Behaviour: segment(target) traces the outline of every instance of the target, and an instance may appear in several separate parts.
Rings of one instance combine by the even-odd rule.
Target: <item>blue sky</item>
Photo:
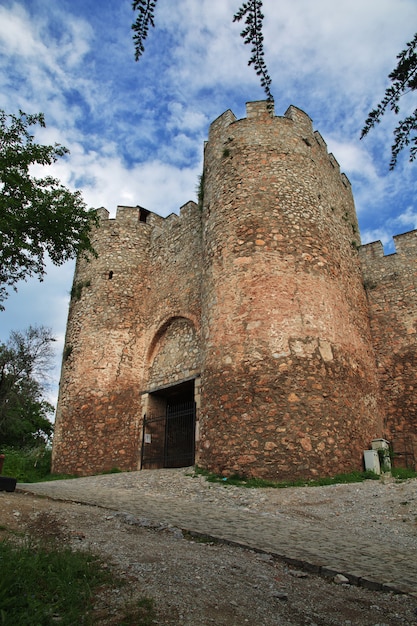
[[[131,27],[134,16],[128,0],[0,0],[0,108],[16,113],[19,109],[32,113],[43,111],[48,127],[37,135],[42,143],[61,143],[69,148],[72,153],[47,171],[72,189],[80,189],[89,208],[105,206],[114,216],[117,204],[140,205],[165,217],[195,196],[202,165],[203,146],[210,122],[230,107],[238,118],[245,116],[245,102],[265,97],[253,69],[247,67],[249,51],[239,36],[241,25],[232,23],[233,14],[241,4],[240,0],[158,0],[155,30],[151,30],[141,62],[135,63]],[[365,140],[358,140],[368,112],[381,99],[398,54],[417,31],[417,1],[409,0],[264,0],[266,61],[271,76],[276,115],[282,115],[291,103],[306,111],[352,183],[363,243],[381,239],[388,253],[393,252],[392,236],[417,227],[417,164],[410,164],[403,154],[394,173],[388,170],[395,116],[389,115]],[[58,267],[50,266],[45,281],[32,280],[18,285],[18,292],[6,300],[6,310],[0,314],[0,341],[5,341],[11,329],[21,330],[34,323],[49,326],[57,338],[57,364],[53,376],[52,401],[56,391],[74,263]],[[411,109],[411,95],[403,101],[404,114]]]

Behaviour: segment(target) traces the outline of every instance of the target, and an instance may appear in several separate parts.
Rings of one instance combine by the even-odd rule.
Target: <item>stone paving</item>
[[[89,477],[34,484],[18,484],[18,490],[58,499],[78,502],[130,513],[146,524],[167,524],[190,532],[208,536],[223,541],[276,555],[294,566],[324,576],[333,576],[338,573],[345,575],[351,582],[371,589],[407,593],[417,596],[417,515],[415,519],[416,528],[407,541],[401,542],[401,530],[386,528],[383,541],[371,525],[367,533],[365,518],[364,530],[334,513],[315,519],[315,515],[285,515],[285,505],[281,506],[282,515],[274,513],[258,504],[265,501],[265,496],[259,494],[260,490],[232,490],[238,488],[204,485],[200,480],[196,488],[192,478],[176,470],[159,470],[155,472],[136,472]],[[248,491],[254,492],[256,510],[250,508],[246,495]],[[371,493],[375,497],[381,498],[378,482]],[[315,492],[316,488],[308,488],[309,493],[314,492],[313,497],[332,492]],[[411,486],[414,494],[417,481]],[[362,519],[368,512],[361,510]],[[353,494],[351,489],[342,493]],[[166,488],[172,482],[174,488]],[[332,488],[322,487],[317,489],[324,490]]]

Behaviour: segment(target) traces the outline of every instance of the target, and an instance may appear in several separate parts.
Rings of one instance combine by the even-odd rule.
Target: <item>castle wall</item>
[[[149,288],[146,297],[146,325],[148,329],[146,343],[144,389],[150,390],[199,375],[200,371],[201,264],[201,211],[195,203],[189,202],[181,209],[180,216],[172,215],[166,219],[163,230],[152,232],[149,253]]]
[[[385,437],[392,442],[394,452],[400,454],[404,463],[415,463],[417,459],[417,391],[416,375],[417,367],[417,232],[416,230],[394,237],[396,253],[385,256],[381,242],[376,242],[362,246],[360,250],[360,255],[370,314],[372,334],[377,358],[377,370],[386,408]]]
[[[310,118],[292,106],[283,118],[274,117],[265,102],[248,104],[247,118],[238,121],[229,110],[212,124],[205,152],[203,226],[204,270],[202,312],[203,357],[200,465],[225,473],[239,473],[275,478],[329,474],[362,468],[362,453],[381,430],[374,356],[372,352],[366,302],[357,252],[359,236],[350,186],[319,135],[313,132]]]
[[[247,117],[238,121],[230,110],[213,122],[205,149],[201,207],[191,201],[165,219],[139,207],[119,207],[114,220],[104,208],[93,241],[98,257],[77,261],[68,319],[53,448],[54,472],[84,475],[113,469],[134,470],[139,468],[144,416],[157,417],[174,398],[193,395],[197,405],[196,463],[224,475],[236,473],[274,479],[330,475],[362,468],[363,452],[374,438],[413,439],[417,424],[415,395],[417,232],[396,237],[397,254],[385,257],[380,243],[361,246],[351,187],[319,133],[314,131],[309,116],[292,106],[283,117],[276,117],[265,101],[247,104]]]
[[[98,254],[97,258],[79,259],[77,263],[68,320],[55,429],[53,453],[53,471],[80,475],[107,471],[115,467],[126,470],[137,469],[139,465],[143,404],[141,394],[150,388],[177,382],[185,375],[172,360],[162,367],[159,354],[182,348],[182,369],[187,366],[190,377],[198,373],[199,363],[194,351],[198,348],[198,327],[200,299],[200,277],[199,210],[193,202],[182,207],[180,215],[172,215],[165,219],[136,207],[118,207],[116,219],[108,219],[108,212],[102,208],[100,225],[94,236],[93,244]]]

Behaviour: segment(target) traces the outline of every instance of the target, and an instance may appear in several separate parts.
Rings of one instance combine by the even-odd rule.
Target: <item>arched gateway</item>
[[[152,469],[164,467],[180,467],[193,465],[195,460],[196,426],[200,391],[200,351],[198,335],[193,322],[185,317],[176,316],[170,318],[161,325],[150,345],[147,358],[146,392],[142,393],[142,407],[143,423],[140,468],[145,469]]]

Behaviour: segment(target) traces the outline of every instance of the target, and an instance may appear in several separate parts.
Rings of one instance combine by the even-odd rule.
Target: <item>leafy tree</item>
[[[396,67],[388,76],[392,83],[386,90],[383,98],[376,108],[370,112],[361,133],[362,139],[381,119],[388,109],[392,110],[397,115],[400,110],[399,101],[402,96],[417,89],[417,32],[413,39],[401,53],[397,55],[398,63]],[[391,149],[390,170],[394,169],[397,163],[399,153],[407,146],[411,144],[409,161],[414,161],[417,156],[417,107],[412,113],[399,122],[394,131],[394,142]]]
[[[252,65],[260,79],[261,84],[267,97],[267,101],[273,102],[273,97],[270,89],[271,85],[271,81],[264,58],[263,39],[264,41],[262,30],[264,16],[262,13],[263,0],[250,0],[243,3],[241,7],[234,15],[233,21],[240,21],[245,17],[245,27],[241,33],[244,43],[252,46],[251,51],[251,55],[248,65]],[[132,5],[132,9],[138,13],[135,23],[132,26],[134,33],[133,39],[135,48],[135,60],[138,61],[145,51],[144,42],[148,36],[149,26],[155,27],[155,11],[157,0],[133,0]]]
[[[35,165],[50,165],[69,152],[66,148],[58,144],[52,146],[36,143],[29,130],[33,125],[45,126],[44,116],[40,114],[28,115],[20,111],[19,115],[7,114],[0,108],[0,310],[4,309],[2,302],[8,297],[7,286],[16,289],[17,281],[36,275],[41,281],[45,273],[45,262],[47,254],[55,265],[60,265],[81,251],[89,251],[94,253],[89,237],[91,229],[97,218],[92,212],[87,212],[79,191],[72,193],[56,179],[50,176],[39,178],[31,175],[30,168]]]
[[[44,327],[30,327],[22,332],[12,331],[6,344],[0,343],[0,444],[22,447],[37,442],[47,442],[53,433],[53,426],[48,417],[53,411],[53,407],[43,398],[47,379],[47,371],[51,367],[53,355],[52,342],[56,341],[52,336],[50,330]]]

